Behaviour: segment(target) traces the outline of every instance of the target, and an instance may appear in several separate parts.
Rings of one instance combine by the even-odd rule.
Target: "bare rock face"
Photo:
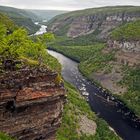
[[[116,57],[118,62],[125,64],[127,64],[131,66],[138,65],[140,65],[140,42],[139,40],[135,41],[120,41],[112,40],[108,40],[108,42],[107,43],[109,48],[112,49],[117,49],[118,51],[116,53]]]
[[[76,37],[93,33],[95,33],[99,39],[107,39],[110,33],[110,31],[122,24],[127,22],[134,21],[140,19],[140,14],[137,12],[125,12],[105,13],[98,12],[98,13],[86,15],[74,16],[68,16],[67,18],[67,13],[64,17],[53,21],[49,27],[51,31],[52,31],[57,34],[57,33],[63,35],[61,34],[65,34],[69,37],[75,38]]]
[[[0,79],[0,131],[4,132],[15,138],[19,140],[55,140],[55,134],[61,122],[61,117],[63,109],[63,106],[65,102],[65,91],[64,87],[60,85],[56,85],[54,81],[57,75],[57,73],[49,71],[43,68],[24,68],[26,69],[21,69],[17,71],[8,72],[1,74]]]
[[[120,41],[112,40],[108,40],[108,46],[112,48],[119,48],[125,52],[130,52],[139,53],[140,51],[140,41],[139,40],[137,41]]]

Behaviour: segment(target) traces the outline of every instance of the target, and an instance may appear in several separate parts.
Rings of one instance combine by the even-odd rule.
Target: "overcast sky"
[[[120,5],[133,5],[140,6],[140,0],[0,0],[0,5],[10,6],[18,8],[31,9],[45,9],[62,10],[75,10],[88,8],[95,7],[109,6]]]

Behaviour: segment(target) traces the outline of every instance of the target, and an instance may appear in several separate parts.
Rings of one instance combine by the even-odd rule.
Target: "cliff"
[[[127,6],[122,7],[116,6],[118,7],[107,7],[99,8],[89,9],[78,11],[76,11],[57,16],[51,20],[47,23],[49,29],[58,35],[66,35],[69,37],[73,37],[73,38],[84,35],[90,34],[94,34],[100,39],[106,39],[112,30],[117,27],[124,23],[137,20],[138,19],[140,19],[140,9],[139,7]]]
[[[0,75],[0,131],[6,133],[15,138],[19,140],[54,140],[56,131],[60,125],[61,121],[61,117],[65,100],[65,90],[63,86],[59,84],[55,85],[55,80],[58,74],[47,69],[42,67],[36,68],[25,67],[16,71],[7,71]]]

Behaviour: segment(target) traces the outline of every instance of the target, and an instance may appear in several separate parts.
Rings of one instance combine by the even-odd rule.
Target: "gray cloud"
[[[140,0],[124,0],[126,1],[118,0],[86,0],[0,0],[0,5],[4,5],[11,6],[19,8],[36,9],[54,9],[71,10],[82,9],[94,7],[108,6],[121,5],[133,5],[140,6]]]

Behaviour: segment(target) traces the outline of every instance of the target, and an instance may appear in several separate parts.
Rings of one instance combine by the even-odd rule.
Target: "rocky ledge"
[[[65,101],[65,90],[62,83],[56,84],[55,80],[58,74],[50,71],[44,68],[25,68],[20,70],[12,71],[8,71],[0,75],[0,131],[4,132],[15,138],[19,140],[55,140],[55,134],[57,130],[61,123],[61,119],[63,108]]]
[[[107,43],[109,48],[112,49],[116,49],[118,50],[116,54],[117,61],[124,64],[128,64],[130,66],[140,65],[140,40],[134,41],[122,41],[112,40],[108,40],[108,42]]]

